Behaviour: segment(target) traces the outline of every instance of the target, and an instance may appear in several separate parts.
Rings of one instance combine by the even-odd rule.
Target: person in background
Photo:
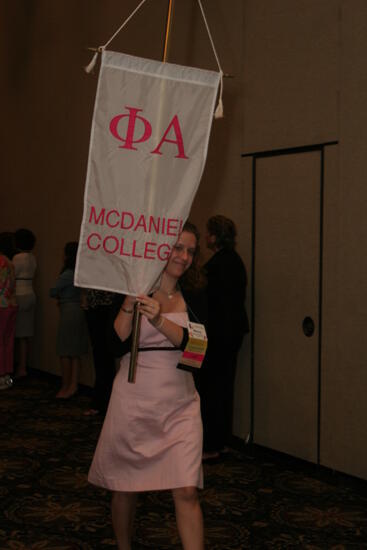
[[[237,355],[244,336],[249,330],[248,319],[244,304],[246,296],[247,276],[245,265],[235,249],[237,231],[234,222],[223,215],[217,215],[210,218],[207,223],[207,247],[215,253],[204,266],[204,270],[207,277],[209,313],[208,326],[208,337],[209,343],[206,363],[196,377],[196,381],[201,400],[201,408],[204,432],[204,447],[203,460],[218,459],[221,453],[229,443],[232,433],[233,403]]]
[[[81,361],[81,357],[87,353],[88,349],[88,332],[84,312],[81,307],[81,289],[74,286],[74,272],[78,247],[78,242],[69,242],[65,245],[64,252],[64,265],[54,287],[50,289],[50,296],[58,300],[60,315],[57,336],[57,354],[60,358],[62,373],[62,384],[60,389],[56,396],[57,398],[68,399],[77,393]]]
[[[108,332],[114,332],[112,320],[112,310],[115,297],[114,293],[100,290],[88,289],[83,302],[83,307],[85,311],[89,335],[92,348],[95,377],[91,407],[84,412],[84,416],[93,416],[100,413],[104,415],[107,409],[112,389],[112,386],[115,374],[115,359],[113,351],[110,344],[112,337]]]
[[[200,285],[200,273],[197,267],[198,241],[199,236],[196,227],[187,222],[173,249],[162,276],[159,289],[150,296],[142,295],[137,297],[139,310],[142,314],[136,379],[135,383],[128,383],[130,352],[123,356],[120,368],[115,378],[110,403],[90,470],[88,479],[92,483],[112,491],[112,520],[119,549],[130,550],[138,492],[171,489],[175,506],[178,529],[184,550],[202,550],[204,546],[203,519],[196,487],[202,487],[202,424],[200,414],[200,402],[191,373],[177,368],[187,341],[187,323],[189,319],[203,323],[197,302],[193,299],[196,285]],[[126,341],[131,336],[135,297],[126,296],[115,321],[115,329],[121,340]]]
[[[6,389],[12,387],[13,359],[15,330],[17,310],[17,306],[15,292],[15,274],[13,265],[10,260],[13,252],[13,237],[11,233],[1,233],[0,236],[0,389]]]
[[[27,376],[27,368],[30,362],[31,348],[32,339],[34,335],[36,297],[33,288],[33,280],[36,270],[36,259],[32,252],[35,245],[36,239],[32,231],[22,228],[15,231],[15,244],[17,252],[12,259],[15,268],[16,286],[16,297],[18,305],[18,312],[16,322],[16,330],[17,362],[15,370],[15,377],[20,378]]]

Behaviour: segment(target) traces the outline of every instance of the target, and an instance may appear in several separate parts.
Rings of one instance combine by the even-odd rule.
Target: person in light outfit
[[[142,316],[136,379],[135,383],[128,383],[130,352],[122,358],[120,368],[115,380],[108,410],[89,473],[89,482],[112,491],[112,519],[119,550],[130,550],[138,492],[171,489],[174,501],[178,528],[184,550],[202,550],[204,546],[203,519],[197,489],[203,487],[202,461],[202,425],[200,411],[200,399],[195,388],[192,374],[177,367],[188,338],[187,323],[189,319],[204,323],[206,315],[205,296],[201,289],[202,278],[197,266],[198,244],[199,236],[195,226],[186,222],[162,274],[160,288],[150,296],[141,295],[137,298]],[[115,320],[115,329],[121,340],[125,341],[131,334],[135,297],[127,295]]]
[[[15,377],[20,378],[25,377],[30,363],[31,355],[31,347],[34,334],[36,297],[33,287],[33,280],[35,275],[37,264],[33,251],[36,241],[34,234],[28,229],[22,228],[15,231],[15,242],[17,251],[12,260],[15,268],[16,284],[16,297],[19,309],[17,315],[16,328],[17,363],[15,371]]]
[[[55,397],[59,399],[68,399],[74,396],[78,390],[79,375],[81,364],[81,357],[87,353],[88,349],[88,334],[87,325],[84,312],[81,307],[81,289],[74,286],[74,274],[78,245],[77,241],[67,242],[64,248],[64,263],[60,274],[54,286],[50,290],[50,297],[57,299],[60,313],[57,336],[57,343],[56,348],[57,354],[60,358],[62,375],[62,385]]]

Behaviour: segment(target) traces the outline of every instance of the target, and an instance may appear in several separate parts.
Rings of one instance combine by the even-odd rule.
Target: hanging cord
[[[204,21],[217,64],[219,69],[220,77],[220,88],[218,104],[214,114],[214,118],[223,118],[223,103],[222,99],[223,93],[223,73],[217,53],[215,47],[207,21],[204,10],[202,5],[201,0],[198,0],[198,2]],[[147,0],[142,0],[139,4],[105,44],[97,48],[93,57],[89,64],[85,67],[85,71],[88,73],[92,72],[97,62],[98,54],[103,52],[106,48],[119,33],[127,24],[130,20],[144,4]]]
[[[142,0],[138,5],[128,17],[111,37],[104,45],[100,46],[96,49],[95,53],[91,61],[85,68],[85,72],[90,73],[94,68],[98,58],[98,54],[103,52],[110,43],[119,33],[127,24],[130,20],[133,17],[146,1],[147,0]]]
[[[198,0],[198,2],[204,21],[208,34],[214,55],[219,69],[220,77],[220,88],[218,104],[214,114],[214,118],[218,119],[219,118],[223,118],[224,114],[223,113],[223,103],[222,99],[223,95],[223,72],[221,66],[210,31],[202,4],[201,0]]]

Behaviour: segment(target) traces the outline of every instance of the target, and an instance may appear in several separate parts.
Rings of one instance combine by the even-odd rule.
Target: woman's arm
[[[122,341],[125,341],[130,336],[132,329],[132,323],[133,319],[134,307],[136,301],[135,297],[131,296],[126,296],[116,317],[114,323],[114,328],[117,334]]]
[[[20,259],[18,254],[15,254],[13,257],[12,262],[14,266],[15,274],[16,278],[18,276],[20,271],[21,271],[22,263]]]
[[[164,335],[165,335],[175,347],[180,347],[184,336],[184,329],[180,326],[164,317],[161,314],[161,307],[159,302],[153,298],[144,295],[140,295],[137,297],[139,304],[139,309],[142,314],[145,315],[151,324]]]
[[[55,284],[55,286],[50,289],[49,293],[50,297],[54,298],[58,298],[60,294],[61,291],[67,287],[73,285],[73,272],[71,271],[64,271],[64,272],[60,274]]]

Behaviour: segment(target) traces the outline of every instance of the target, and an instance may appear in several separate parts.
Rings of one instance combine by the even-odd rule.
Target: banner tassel
[[[214,117],[215,119],[219,119],[224,117],[224,111],[222,98],[223,94],[223,73],[221,69],[220,71],[220,87],[219,98],[217,106],[214,113]]]
[[[215,111],[214,116],[215,119],[223,118],[224,116],[223,108],[223,104],[222,99],[219,99],[218,104]]]
[[[98,56],[98,49],[93,56],[92,60],[90,62],[87,66],[84,67],[85,72],[88,74],[92,72],[96,64]]]
[[[224,118],[223,100],[222,102],[223,92],[223,73],[219,59],[215,47],[214,43],[205,14],[202,4],[201,0],[197,0],[200,8],[210,41],[214,55],[216,59],[218,67],[220,74],[220,92],[219,97],[218,104],[215,111],[214,116],[215,119]]]

